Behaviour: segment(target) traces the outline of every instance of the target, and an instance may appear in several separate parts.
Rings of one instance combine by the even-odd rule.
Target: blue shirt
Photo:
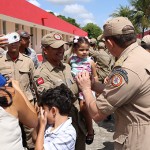
[[[25,49],[25,54],[31,58],[34,63],[35,68],[36,68],[40,65],[39,64],[36,52],[31,48],[29,47]]]
[[[49,126],[46,130],[45,132],[44,143],[44,149],[47,150],[74,150],[75,148],[76,136],[76,132],[74,128],[71,123],[72,123],[72,119],[69,117],[67,121],[62,124],[54,130],[52,132],[51,129],[53,127]]]

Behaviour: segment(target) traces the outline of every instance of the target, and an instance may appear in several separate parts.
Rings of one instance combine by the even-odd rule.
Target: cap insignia
[[[54,34],[54,38],[57,40],[61,40],[62,39],[61,35],[57,34]]]

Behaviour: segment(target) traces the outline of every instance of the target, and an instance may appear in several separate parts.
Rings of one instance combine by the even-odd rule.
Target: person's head
[[[95,38],[91,38],[90,41],[90,45],[91,47],[95,47],[97,43],[97,40]]]
[[[30,36],[31,36],[27,31],[19,30],[17,32],[20,36],[20,47],[27,48],[29,47],[30,41]]]
[[[41,98],[40,103],[39,105],[43,107],[43,108],[47,113],[47,120],[49,124],[54,124],[55,122],[55,118],[57,114],[61,115],[62,116],[68,116],[70,112],[72,105],[72,99],[74,102],[75,98],[72,92],[71,91],[66,85],[62,84],[61,85],[56,87],[52,89],[50,89],[43,93]]]
[[[150,35],[146,35],[142,38],[141,42],[141,46],[145,49],[150,52]]]
[[[54,63],[55,66],[55,63],[60,63],[63,58],[65,49],[64,48],[64,44],[68,43],[64,41],[62,36],[58,33],[54,32],[51,33],[46,35],[42,38],[41,43],[43,52],[45,59],[51,63]]]
[[[105,49],[105,43],[101,41],[101,42],[98,43],[98,49]]]
[[[70,48],[73,44],[73,37],[70,37],[67,44],[69,45]]]
[[[121,52],[124,50],[133,43],[136,42],[136,37],[135,30],[133,24],[127,19],[129,18],[123,17],[116,17],[106,22],[103,27],[104,30],[103,35],[105,39],[105,42],[106,46],[111,53],[116,57],[120,56]]]
[[[0,66],[0,106],[3,107],[9,107],[12,103],[12,96],[8,90],[7,92],[6,86],[10,86],[11,85],[10,82],[10,69],[11,71],[10,67],[6,66],[3,65],[3,66],[4,67]]]
[[[8,53],[19,53],[20,39],[20,35],[16,32],[12,32],[12,34],[14,34],[17,38],[16,39],[18,40],[13,40],[13,42],[10,42],[12,43],[7,45],[8,49]]]
[[[75,53],[78,57],[82,58],[86,58],[89,54],[90,42],[89,44],[90,40],[89,41],[88,37],[81,37],[75,36],[73,40],[73,53]]]
[[[11,93],[7,90],[5,89],[7,88],[4,88],[0,87],[0,106],[4,108],[11,106],[13,101],[12,102],[12,97]]]

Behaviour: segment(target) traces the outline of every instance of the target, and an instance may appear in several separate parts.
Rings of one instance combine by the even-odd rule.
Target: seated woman
[[[22,143],[22,137],[21,130],[19,125],[19,121],[23,124],[29,127],[35,128],[37,126],[38,122],[37,114],[34,108],[27,99],[21,90],[19,86],[19,85],[18,81],[13,80],[10,82],[8,81],[7,83],[6,78],[8,79],[8,77],[4,76],[1,74],[6,68],[3,67],[2,69],[0,66],[0,146],[2,150],[24,150]]]
[[[74,128],[71,123],[72,123],[72,119],[68,117],[72,105],[71,101],[75,99],[72,93],[69,88],[68,88],[63,84],[61,84],[61,85],[53,89],[49,89],[47,92],[43,93],[40,103],[41,106],[40,111],[41,116],[40,117],[40,126],[38,136],[36,141],[36,145],[35,150],[74,150],[75,148],[76,136],[76,132]]]

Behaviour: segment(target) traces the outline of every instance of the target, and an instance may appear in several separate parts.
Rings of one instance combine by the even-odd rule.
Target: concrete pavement
[[[94,122],[93,121],[93,125],[95,132],[94,140],[92,144],[90,145],[86,145],[86,150],[112,150],[114,149],[113,145],[113,141],[114,127],[114,120],[110,120],[112,121],[103,121],[97,124]]]

